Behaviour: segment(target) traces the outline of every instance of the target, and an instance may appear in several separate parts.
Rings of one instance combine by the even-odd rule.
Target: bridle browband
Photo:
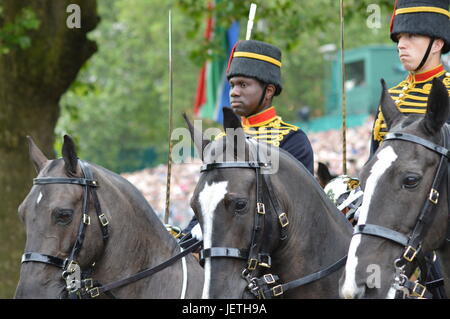
[[[27,252],[22,255],[21,263],[36,262],[48,264],[62,269],[62,277],[66,282],[66,288],[69,298],[94,298],[103,293],[115,299],[115,296],[109,291],[124,286],[149,276],[164,269],[198,248],[203,242],[197,241],[176,255],[162,263],[152,268],[148,268],[126,278],[104,285],[102,285],[91,277],[93,270],[94,263],[88,271],[82,271],[77,261],[79,253],[83,245],[85,236],[86,228],[90,223],[89,208],[90,198],[92,198],[97,216],[99,220],[103,239],[105,246],[109,236],[108,226],[109,222],[106,216],[101,212],[101,208],[96,191],[99,186],[98,182],[94,178],[89,164],[83,160],[78,160],[83,176],[82,178],[48,177],[37,178],[33,179],[33,185],[64,184],[79,185],[83,187],[83,198],[82,217],[76,240],[68,257],[64,259],[55,256],[34,252]]]
[[[271,268],[272,261],[269,250],[272,239],[270,232],[273,223],[266,221],[266,214],[274,212],[278,218],[280,229],[280,241],[287,239],[287,234],[289,222],[288,216],[283,210],[276,197],[271,196],[274,192],[269,175],[261,172],[271,168],[271,164],[259,161],[259,143],[254,142],[252,139],[247,139],[256,145],[257,160],[246,162],[215,162],[202,165],[201,172],[206,172],[217,169],[238,168],[255,170],[256,202],[256,211],[251,239],[251,243],[249,249],[245,249],[225,247],[212,247],[201,250],[200,255],[201,261],[204,262],[205,258],[234,258],[248,261],[246,267],[242,272],[242,277],[246,280],[248,284],[246,288],[256,297],[262,299],[277,297],[281,296],[284,292],[310,283],[325,277],[339,269],[345,264],[347,256],[345,256],[332,265],[322,270],[298,279],[282,284],[276,283],[279,279],[278,275],[266,274],[259,278],[252,275],[253,271],[260,267],[267,269]],[[267,190],[268,198],[264,199],[264,188]]]
[[[405,265],[416,260],[421,271],[422,280],[426,280],[426,275],[428,270],[427,261],[421,249],[424,238],[435,216],[433,212],[439,201],[439,190],[443,182],[448,175],[448,162],[450,158],[450,152],[447,147],[447,138],[449,128],[445,125],[443,135],[444,147],[417,136],[405,133],[387,133],[384,141],[391,140],[399,140],[419,144],[432,151],[439,154],[440,158],[439,164],[434,177],[428,197],[420,212],[415,225],[411,233],[407,235],[382,226],[370,224],[355,225],[353,236],[357,234],[375,236],[381,238],[386,239],[405,247],[405,249],[401,257],[395,261],[395,267],[402,272]],[[427,298],[433,297],[427,290],[426,285],[423,285],[418,282],[410,282],[406,276],[403,276],[401,282],[398,282],[397,290],[408,291],[412,297]]]

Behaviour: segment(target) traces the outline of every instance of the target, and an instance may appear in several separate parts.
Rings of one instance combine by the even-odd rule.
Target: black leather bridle
[[[106,245],[109,235],[108,226],[109,222],[106,216],[102,213],[96,190],[99,186],[98,182],[94,178],[90,167],[88,163],[79,159],[78,161],[84,176],[80,178],[68,178],[50,177],[34,178],[33,185],[63,184],[78,185],[83,186],[83,197],[82,216],[76,240],[68,257],[64,259],[55,256],[34,252],[27,252],[22,255],[21,263],[32,262],[36,262],[48,264],[62,269],[62,277],[66,282],[66,288],[69,298],[94,298],[104,293],[111,297],[116,298],[110,291],[110,290],[124,286],[154,274],[171,265],[196,249],[203,243],[200,241],[195,242],[180,253],[160,264],[152,268],[148,268],[126,278],[104,285],[92,279],[93,266],[88,270],[82,271],[77,260],[85,238],[86,227],[90,224],[89,208],[90,198],[92,197],[96,213],[100,223],[104,244]]]
[[[394,140],[399,140],[418,144],[440,155],[440,159],[438,167],[436,171],[428,197],[420,212],[415,225],[411,233],[407,235],[379,225],[367,224],[355,225],[353,236],[358,234],[374,236],[387,239],[406,248],[400,258],[395,261],[396,267],[401,267],[416,260],[421,271],[422,280],[426,280],[426,276],[428,269],[425,257],[421,249],[424,238],[435,216],[433,212],[439,201],[439,190],[448,175],[448,162],[450,158],[450,152],[447,145],[448,127],[444,125],[443,139],[445,147],[441,146],[417,136],[405,133],[388,133],[383,141]],[[408,289],[412,297],[427,298],[433,297],[427,290],[427,287],[417,282],[410,282],[406,280],[400,284]]]
[[[201,259],[212,257],[226,257],[237,258],[247,260],[247,269],[253,271],[259,266],[270,268],[271,264],[271,259],[270,254],[261,250],[262,242],[262,238],[264,231],[265,224],[266,206],[263,200],[263,180],[267,184],[268,178],[263,179],[261,169],[269,169],[271,166],[265,163],[251,162],[225,162],[221,163],[214,163],[206,164],[201,167],[201,172],[211,171],[215,169],[238,168],[245,168],[254,169],[256,173],[256,211],[254,227],[253,228],[251,244],[249,249],[243,249],[223,247],[214,247],[201,250]],[[282,212],[278,201],[271,198],[270,202],[278,216],[281,228],[281,240],[287,239],[286,228],[289,223],[286,213]],[[264,174],[265,177],[268,175]]]
[[[33,179],[33,185],[63,184],[78,185],[83,186],[83,193],[82,216],[76,240],[68,257],[64,259],[58,257],[36,252],[27,252],[22,255],[21,263],[32,262],[38,262],[48,264],[62,269],[62,276],[66,283],[66,288],[70,297],[73,297],[82,289],[86,291],[93,288],[94,283],[92,279],[86,279],[80,280],[81,270],[77,260],[84,241],[87,226],[90,225],[89,206],[91,196],[92,197],[96,213],[100,223],[104,243],[106,244],[109,236],[108,227],[109,222],[106,216],[102,213],[96,190],[98,186],[98,182],[94,179],[89,164],[81,160],[77,160],[80,166],[83,174],[82,178],[45,177]],[[83,275],[88,273],[84,271]]]
[[[276,283],[279,279],[278,275],[266,274],[259,278],[253,277],[252,272],[259,267],[267,269],[271,268],[271,258],[269,250],[271,245],[273,244],[271,231],[272,223],[265,218],[268,212],[274,212],[277,216],[279,222],[280,232],[280,241],[287,239],[287,234],[289,222],[288,216],[283,210],[276,197],[272,197],[271,194],[275,194],[268,174],[263,174],[262,171],[271,169],[271,164],[259,160],[258,142],[256,146],[257,161],[250,162],[216,162],[202,165],[201,172],[206,172],[217,169],[239,168],[255,170],[256,202],[256,211],[252,233],[251,242],[249,249],[234,248],[226,247],[214,247],[203,249],[200,253],[201,260],[203,263],[205,258],[234,258],[248,261],[246,267],[242,272],[242,276],[248,283],[246,289],[256,297],[261,299],[278,297],[288,290],[299,287],[320,279],[334,272],[340,268],[345,264],[347,256],[345,256],[331,266],[317,272],[293,281],[283,284]],[[264,199],[264,188],[269,197]]]

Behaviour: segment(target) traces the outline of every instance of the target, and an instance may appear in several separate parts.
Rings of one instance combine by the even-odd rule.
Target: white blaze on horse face
[[[372,167],[365,186],[363,202],[361,206],[358,222],[358,225],[366,223],[372,197],[376,188],[377,183],[380,178],[398,157],[392,147],[388,146],[380,151],[377,155],[378,159]],[[358,258],[356,254],[359,245],[361,241],[361,234],[357,234],[352,237],[349,249],[345,272],[345,281],[340,292],[344,298],[353,298],[362,293],[362,289],[357,287],[356,278],[356,271],[358,263]]]
[[[43,196],[41,191],[38,196],[36,204],[39,204]]]
[[[204,249],[210,248],[212,247],[213,215],[219,202],[222,200],[227,192],[227,188],[228,182],[226,181],[216,183],[214,182],[209,186],[206,182],[203,189],[199,195],[199,201],[203,218],[203,243]],[[207,299],[209,298],[209,294],[211,275],[211,263],[210,258],[206,258],[204,267],[205,271],[205,278],[202,298]]]

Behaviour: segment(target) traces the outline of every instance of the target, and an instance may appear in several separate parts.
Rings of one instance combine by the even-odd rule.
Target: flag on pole
[[[239,38],[240,27],[238,22],[235,22],[227,29],[222,28],[214,25],[214,19],[211,15],[207,21],[205,33],[205,37],[209,42],[214,38],[219,38],[222,46],[222,51],[226,54],[215,54],[212,58],[206,62],[200,71],[194,107],[194,113],[201,118],[214,120],[219,123],[223,123],[223,116],[222,107],[226,106],[230,106],[229,97],[229,93],[230,87],[226,78],[226,70],[229,56],[233,47]],[[222,1],[217,0],[215,2]]]

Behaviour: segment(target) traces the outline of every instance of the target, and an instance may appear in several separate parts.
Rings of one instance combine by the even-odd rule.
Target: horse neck
[[[176,254],[180,250],[175,240],[167,231],[150,206],[136,189],[116,176],[99,179],[100,186],[99,199],[109,215],[109,231],[110,235],[102,257],[98,264],[96,273],[103,274],[98,280],[109,282],[134,274],[145,268],[156,266]]]
[[[306,170],[293,165],[280,165],[280,179],[290,187],[283,187],[286,193],[285,202],[288,212],[289,220],[288,237],[277,252],[275,259],[293,261],[288,263],[284,262],[279,263],[280,271],[293,279],[312,273],[332,264],[345,256],[350,242],[352,231],[351,225],[326,196],[319,184]]]

